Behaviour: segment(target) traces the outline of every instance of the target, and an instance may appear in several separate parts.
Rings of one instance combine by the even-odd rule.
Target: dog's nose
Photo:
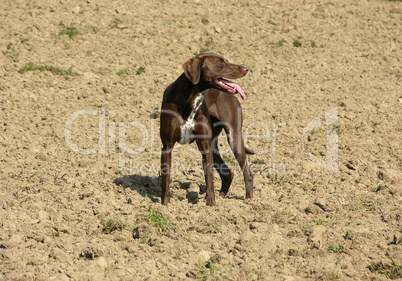
[[[246,67],[242,67],[242,72],[246,74],[247,72],[248,74],[248,68]]]

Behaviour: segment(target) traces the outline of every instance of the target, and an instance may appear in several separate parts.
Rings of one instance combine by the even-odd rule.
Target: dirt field
[[[7,280],[296,280],[402,280],[402,107],[401,74],[402,3],[382,0],[358,1],[229,1],[198,0],[117,1],[41,1],[1,0],[0,8],[0,280]],[[217,207],[205,206],[205,184],[201,166],[201,156],[194,145],[178,146],[173,155],[174,163],[171,186],[172,200],[168,208],[160,205],[160,150],[158,110],[164,89],[182,73],[181,65],[196,54],[205,51],[224,55],[229,61],[250,67],[248,75],[238,81],[248,98],[241,102],[244,115],[243,130],[249,146],[259,153],[248,158],[254,173],[255,199],[246,201],[243,177],[222,135],[221,147],[225,160],[237,173],[227,199],[217,199]],[[215,172],[215,189],[220,189],[220,179]]]

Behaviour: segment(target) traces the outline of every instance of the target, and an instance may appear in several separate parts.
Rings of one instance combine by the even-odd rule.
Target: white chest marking
[[[195,124],[194,123],[194,119],[197,113],[203,102],[205,95],[209,90],[209,89],[198,94],[198,96],[194,99],[193,108],[188,118],[185,123],[181,125],[181,136],[178,142],[181,144],[187,144],[191,142],[195,137],[193,133]]]

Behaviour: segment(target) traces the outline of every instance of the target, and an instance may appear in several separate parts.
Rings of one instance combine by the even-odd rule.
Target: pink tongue
[[[243,100],[247,99],[245,94],[239,85],[237,85],[237,84],[227,80],[223,81],[228,85],[236,89],[236,90],[240,95]]]

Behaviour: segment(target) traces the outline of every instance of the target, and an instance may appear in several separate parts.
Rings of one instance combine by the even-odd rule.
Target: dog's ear
[[[200,79],[201,72],[201,68],[203,61],[204,60],[199,57],[198,56],[194,58],[189,60],[185,63],[183,65],[184,72],[186,76],[192,83],[194,85],[198,84]]]

